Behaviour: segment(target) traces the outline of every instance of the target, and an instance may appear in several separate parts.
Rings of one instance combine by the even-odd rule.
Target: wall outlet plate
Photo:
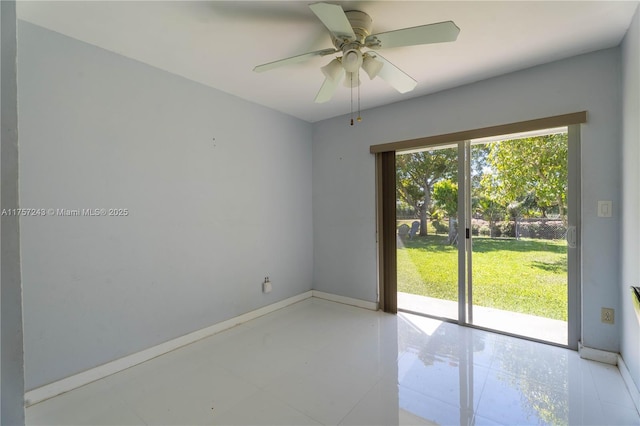
[[[611,217],[612,215],[612,201],[598,201],[598,217]]]
[[[610,308],[604,308],[604,306],[601,310],[601,322],[608,324],[614,324],[614,309]]]

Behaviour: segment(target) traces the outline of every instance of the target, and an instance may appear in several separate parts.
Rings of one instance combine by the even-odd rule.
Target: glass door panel
[[[470,257],[470,272],[467,283],[468,301],[472,307],[467,321],[479,326],[564,345],[568,344],[568,262],[566,236],[567,230],[568,144],[566,127],[550,133],[524,137],[471,143],[469,166],[470,170],[467,226],[471,228]]]
[[[460,235],[457,222],[458,206],[458,144],[405,153],[397,153],[396,158],[396,217],[398,309],[454,320],[458,320],[459,293],[458,276],[458,241],[464,241],[464,235]]]

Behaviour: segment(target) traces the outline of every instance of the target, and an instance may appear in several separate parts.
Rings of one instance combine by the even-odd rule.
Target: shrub
[[[539,239],[563,239],[566,234],[566,226],[560,221],[540,219],[541,220],[529,219],[518,221],[518,233],[520,237]],[[480,226],[480,235],[491,235],[494,237],[511,238],[515,238],[516,234],[514,221],[502,221],[494,223],[492,235],[488,231],[488,225],[483,232],[484,226]]]
[[[540,222],[523,222],[519,224],[520,232],[520,236],[531,238],[540,238],[541,230],[541,226]]]
[[[562,239],[566,233],[566,227],[561,221],[539,220],[538,221],[524,222],[519,224],[521,230],[520,235],[528,238],[547,239]]]
[[[499,236],[515,238],[515,222],[507,221],[503,221],[505,222],[499,222],[496,224],[500,232]]]
[[[448,224],[443,223],[437,220],[436,221],[432,221],[432,224],[436,231],[436,233],[443,233],[447,234],[449,230]]]

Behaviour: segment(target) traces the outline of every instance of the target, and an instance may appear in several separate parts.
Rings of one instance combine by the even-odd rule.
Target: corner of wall
[[[625,371],[621,368],[628,387],[635,387],[637,396],[640,384],[640,321],[635,312],[629,286],[640,286],[640,265],[637,261],[637,255],[640,250],[640,229],[637,225],[637,221],[640,216],[640,172],[637,166],[640,161],[640,124],[637,119],[640,114],[640,5],[639,5],[621,45],[622,79],[621,83],[622,123],[622,147],[621,154],[622,176],[622,197],[623,201],[621,227],[621,275],[619,291],[621,312],[620,316],[620,352]],[[637,397],[635,405],[639,405]]]
[[[0,306],[1,340],[1,363],[2,379],[0,389],[1,397],[0,424],[24,425],[24,364],[22,310],[22,296],[19,215],[3,214],[1,220],[2,231],[1,258],[2,268],[1,273]],[[1,1],[0,6],[1,34],[1,142],[1,203],[3,209],[11,210],[19,208],[18,181],[18,127],[17,104],[17,72],[16,5],[15,1]]]

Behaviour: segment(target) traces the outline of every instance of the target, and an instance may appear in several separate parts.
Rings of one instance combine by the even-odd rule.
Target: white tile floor
[[[368,425],[426,424],[479,425],[551,424],[640,425],[640,419],[617,368],[580,359],[576,352],[407,314],[391,315],[361,309],[313,298],[296,304],[60,396],[27,408],[27,424],[102,425],[155,424],[194,425],[227,424],[293,425],[324,424]]]

